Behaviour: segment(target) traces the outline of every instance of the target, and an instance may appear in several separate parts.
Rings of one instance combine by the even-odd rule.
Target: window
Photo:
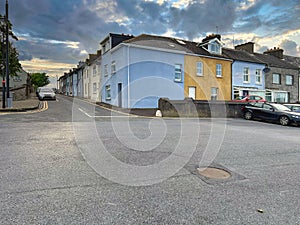
[[[218,77],[222,77],[222,65],[220,64],[216,64],[216,76]]]
[[[93,67],[93,76],[96,76],[97,72],[97,66],[95,64]]]
[[[256,84],[261,84],[262,82],[262,76],[261,69],[256,69]]]
[[[211,100],[217,100],[218,92],[218,88],[214,87],[212,87],[211,90]]]
[[[116,62],[114,61],[112,61],[111,66],[111,74],[115,74],[116,72]]]
[[[293,85],[293,75],[286,75],[286,85]]]
[[[86,95],[87,93],[87,84],[85,84],[85,89],[84,87],[85,93]]]
[[[111,90],[110,85],[106,85],[105,90],[105,94],[106,100],[110,100],[111,98]]]
[[[273,109],[273,107],[271,105],[265,104],[263,105],[263,109],[264,109],[269,111]]]
[[[174,80],[178,82],[182,82],[182,65],[180,64],[175,64],[175,76]]]
[[[88,68],[85,72],[86,78],[88,78]]]
[[[288,97],[288,93],[286,92],[274,92],[274,101],[280,103],[284,103],[289,101]]]
[[[243,82],[245,83],[249,83],[249,67],[244,67],[243,78]]]
[[[197,62],[197,76],[203,76],[203,63],[201,62]]]
[[[108,76],[108,65],[106,63],[104,66],[104,76]]]
[[[221,54],[221,47],[219,43],[215,41],[213,43],[212,41],[209,45],[209,51],[212,53]]]
[[[96,93],[97,91],[97,83],[93,83],[93,93]]]
[[[273,84],[281,84],[281,75],[279,74],[274,73],[273,76]]]

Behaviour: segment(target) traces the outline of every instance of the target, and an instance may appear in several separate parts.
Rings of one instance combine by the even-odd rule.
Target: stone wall
[[[201,117],[224,118],[242,118],[241,108],[245,103],[236,102],[228,101],[209,101],[195,100],[188,98],[184,100],[170,100],[162,97],[159,101],[159,107],[164,117]]]

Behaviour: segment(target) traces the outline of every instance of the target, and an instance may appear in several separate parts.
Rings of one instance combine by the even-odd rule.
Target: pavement
[[[12,106],[14,107],[10,108],[2,108],[2,101],[0,101],[0,106],[1,106],[0,110],[0,114],[2,112],[20,112],[32,110],[38,109],[40,105],[40,102],[38,98],[36,97],[32,97],[30,98],[25,100],[17,101],[13,101]]]

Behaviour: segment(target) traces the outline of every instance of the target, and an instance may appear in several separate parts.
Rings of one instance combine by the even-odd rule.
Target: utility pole
[[[2,79],[2,108],[6,108],[6,100],[5,96],[6,92],[5,85],[5,45],[6,47],[5,40],[5,33],[4,29],[5,25],[5,18],[4,16],[0,18],[1,32],[1,38],[1,54],[2,58],[0,59],[1,61],[1,67],[2,75],[1,73]]]
[[[6,105],[5,102],[5,76],[4,67],[5,69],[4,62],[4,39],[5,35],[4,37],[4,31],[1,35],[1,47],[2,55],[1,53],[2,57],[1,61],[2,81],[2,108],[4,109]]]
[[[7,94],[6,92],[7,98],[7,99],[10,98],[9,81],[9,29],[8,12],[8,0],[6,0],[6,12],[5,16],[6,28],[6,86],[7,88],[6,87]]]

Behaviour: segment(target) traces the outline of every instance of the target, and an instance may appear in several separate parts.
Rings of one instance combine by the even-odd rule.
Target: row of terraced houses
[[[284,103],[285,102],[298,102],[300,98],[300,58],[284,55],[282,49],[274,48],[267,51],[262,54],[254,52],[255,43],[251,42],[239,45],[233,49],[225,48],[220,34],[213,34],[203,39],[201,43],[174,38],[143,34],[135,37],[131,35],[109,33],[100,43],[100,50],[95,54],[90,54],[86,61],[82,62],[59,78],[59,91],[66,95],[88,98],[96,102],[101,102],[125,108],[157,108],[159,98],[167,98],[171,100],[182,100],[188,97],[197,100],[231,100],[243,95],[258,95],[264,97],[267,101]]]

